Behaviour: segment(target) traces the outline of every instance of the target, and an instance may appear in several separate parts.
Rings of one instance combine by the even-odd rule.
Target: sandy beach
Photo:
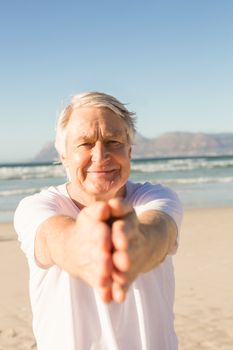
[[[0,274],[1,278],[0,299],[0,350],[21,350],[36,349],[35,341],[31,329],[31,314],[28,293],[28,269],[26,260],[23,253],[21,251],[12,224],[4,224],[0,224]]]
[[[175,309],[176,319],[175,323],[180,345],[179,350],[200,350],[209,349],[228,350],[233,349],[233,281],[232,275],[233,267],[233,257],[232,253],[233,239],[233,208],[222,208],[220,209],[198,209],[186,210],[181,234],[180,245],[178,252],[174,259],[176,278],[176,298]],[[0,224],[0,274],[1,278],[0,299],[0,350],[18,350],[37,349],[31,328],[31,315],[28,294],[28,270],[26,261],[20,249],[11,223],[7,224]]]

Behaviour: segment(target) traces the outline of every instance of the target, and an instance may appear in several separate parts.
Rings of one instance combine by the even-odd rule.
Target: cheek
[[[118,157],[118,161],[121,165],[123,171],[125,172],[129,172],[130,170],[130,159],[129,152],[125,151],[119,153],[117,159]]]
[[[115,149],[114,149],[112,153],[117,157],[121,158],[121,159],[126,161],[130,159],[131,153],[131,148],[124,145],[122,145],[122,146]]]
[[[129,177],[130,173],[130,162],[129,161],[125,163],[123,167],[123,169],[125,176]]]
[[[89,162],[90,158],[88,153],[84,152],[76,152],[72,154],[70,158],[71,160],[72,165],[76,166],[77,167],[82,167]]]
[[[89,162],[89,158],[87,154],[73,153],[74,154],[70,155],[69,162],[69,170],[71,174],[72,178],[83,178],[83,173],[86,167],[88,166]]]

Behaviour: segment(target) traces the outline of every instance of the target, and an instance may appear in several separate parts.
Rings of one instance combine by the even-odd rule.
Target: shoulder
[[[45,189],[38,193],[36,193],[21,200],[16,209],[14,217],[14,223],[17,232],[17,228],[28,226],[30,221],[30,223],[34,222],[40,222],[51,216],[55,215],[60,213],[62,206],[63,200],[64,202],[63,196],[61,192],[61,186],[55,187],[52,186],[47,189]]]
[[[64,210],[68,205],[71,200],[65,196],[65,192],[62,191],[64,185],[56,187],[51,187],[33,195],[24,198],[19,204],[15,212],[14,219],[14,225],[18,238],[21,243],[21,247],[27,256],[32,258],[34,255],[34,239],[38,228],[44,221],[50,217],[57,215],[63,214]]]
[[[148,200],[154,200],[170,198],[175,200],[179,200],[177,194],[171,189],[167,187],[160,184],[153,184],[149,182],[141,183],[136,183],[129,181],[128,181],[126,185],[127,191],[127,195],[126,200],[130,202],[134,205],[140,205],[144,204],[148,202]]]
[[[135,209],[138,214],[144,212],[148,210],[157,210],[165,213],[172,217],[176,223],[179,229],[182,219],[183,213],[182,205],[177,194],[171,189],[167,187],[160,184],[152,184],[148,182],[143,183],[135,183],[128,181],[126,186],[127,190],[127,194],[126,199]]]
[[[26,197],[21,200],[18,207],[25,207],[38,206],[42,204],[46,204],[47,203],[49,205],[53,203],[56,206],[64,200],[64,196],[62,192],[62,189],[64,185],[61,185],[56,187],[54,186],[50,186],[50,187],[32,195]]]

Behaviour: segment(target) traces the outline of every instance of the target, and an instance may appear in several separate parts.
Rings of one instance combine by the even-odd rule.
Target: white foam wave
[[[222,168],[226,168],[233,167],[233,159],[222,159],[215,160],[202,158],[194,159],[188,158],[190,159],[176,159],[157,161],[152,161],[148,162],[148,161],[143,162],[136,163],[138,162],[133,162],[131,167],[132,171],[145,172],[153,172],[176,171],[189,171],[199,169],[207,169]]]
[[[196,177],[194,178],[183,178],[171,179],[173,178],[165,179],[155,179],[157,180],[152,182],[167,184],[181,184],[185,185],[192,184],[196,184],[221,183],[233,183],[233,177]]]
[[[35,188],[35,187],[33,188],[18,189],[14,189],[4,190],[0,191],[0,197],[9,196],[26,195],[34,194],[35,193],[39,192],[44,188]]]
[[[170,178],[166,179],[162,178],[158,178],[154,180],[150,180],[154,183],[162,183],[166,185],[188,185],[197,184],[220,183],[224,184],[225,183],[233,183],[233,177],[196,177],[192,178]],[[37,193],[44,189],[46,187],[34,187],[30,188],[11,189],[5,190],[0,190],[0,197],[19,196],[23,195],[21,196],[31,195],[35,193]]]
[[[174,159],[143,161],[132,161],[131,168],[132,172],[149,173],[184,171],[216,169],[225,169],[233,168],[233,158],[214,159],[208,158],[188,158],[184,159]],[[19,180],[23,179],[62,178],[66,177],[65,171],[62,165],[33,165],[27,166],[0,166],[0,180],[12,180],[14,179]]]
[[[65,176],[65,172],[63,166],[59,165],[43,165],[39,166],[21,166],[13,167],[15,166],[9,167],[10,166],[4,167],[0,167],[0,179],[3,180],[23,179],[42,178],[46,178],[63,177]]]

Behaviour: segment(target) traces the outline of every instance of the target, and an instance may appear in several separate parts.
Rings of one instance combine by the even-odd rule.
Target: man
[[[134,123],[134,114],[129,112],[124,105],[110,95],[97,92],[90,92],[75,96],[62,113],[58,122],[55,145],[68,175],[69,182],[26,198],[21,202],[15,213],[15,226],[23,250],[27,256],[30,269],[30,293],[33,315],[33,327],[39,350],[90,350],[117,349],[170,350],[177,349],[177,342],[173,326],[174,280],[171,255],[175,252],[182,211],[178,197],[170,190],[160,185],[139,184],[128,181],[130,170],[131,147],[135,130]]]

